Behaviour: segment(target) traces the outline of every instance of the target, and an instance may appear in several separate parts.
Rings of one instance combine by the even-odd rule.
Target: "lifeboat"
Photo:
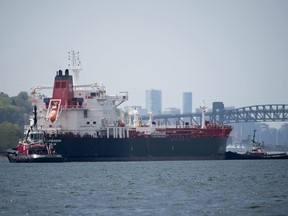
[[[48,118],[52,123],[56,120],[58,112],[58,102],[55,102],[51,107],[50,114],[49,112]]]

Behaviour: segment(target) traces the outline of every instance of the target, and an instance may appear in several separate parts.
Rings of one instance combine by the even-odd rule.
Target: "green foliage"
[[[22,129],[24,126],[24,124],[28,124],[28,117],[32,112],[32,106],[30,101],[29,100],[27,92],[20,92],[17,96],[9,98],[10,97],[6,94],[2,92],[1,94],[0,92],[0,123],[4,122],[6,121],[11,123],[16,124]]]
[[[32,107],[31,102],[29,100],[27,92],[21,92],[15,97],[11,97],[10,100],[10,104],[15,106],[23,108],[25,113],[31,113]]]
[[[9,147],[14,147],[18,144],[18,139],[23,136],[24,125],[29,123],[29,116],[32,112],[32,106],[28,96],[27,92],[21,92],[16,96],[11,98],[5,93],[1,92],[0,95],[0,151],[4,151]]]
[[[7,106],[0,106],[0,123],[4,122],[6,121],[11,123],[16,124],[20,127],[23,126],[24,122],[22,121],[24,120],[23,115],[23,108],[9,105]]]
[[[21,139],[23,135],[20,129],[17,125],[8,122],[4,122],[0,124],[0,152],[4,152],[9,148],[16,147],[20,137]]]
[[[0,106],[5,106],[10,105],[10,99],[8,95],[2,92],[0,94]]]

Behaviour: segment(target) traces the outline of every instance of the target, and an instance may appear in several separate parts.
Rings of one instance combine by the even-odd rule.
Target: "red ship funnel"
[[[61,107],[69,107],[73,104],[72,99],[74,97],[73,84],[73,78],[70,74],[69,76],[69,70],[67,69],[66,68],[64,76],[61,70],[57,71],[56,76],[54,82],[53,92],[53,96],[52,99],[60,99],[61,101]]]

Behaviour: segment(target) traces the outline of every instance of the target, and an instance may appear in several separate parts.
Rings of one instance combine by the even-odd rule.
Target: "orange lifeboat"
[[[56,120],[58,111],[58,103],[54,103],[51,107],[50,113],[49,113],[48,117],[49,119],[52,123]]]

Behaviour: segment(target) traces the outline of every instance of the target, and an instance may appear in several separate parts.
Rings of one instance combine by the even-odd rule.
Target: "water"
[[[234,161],[189,161],[167,162],[110,162],[42,164],[11,164],[6,160],[0,160],[0,215],[126,215],[234,215],[288,215],[288,160]]]

